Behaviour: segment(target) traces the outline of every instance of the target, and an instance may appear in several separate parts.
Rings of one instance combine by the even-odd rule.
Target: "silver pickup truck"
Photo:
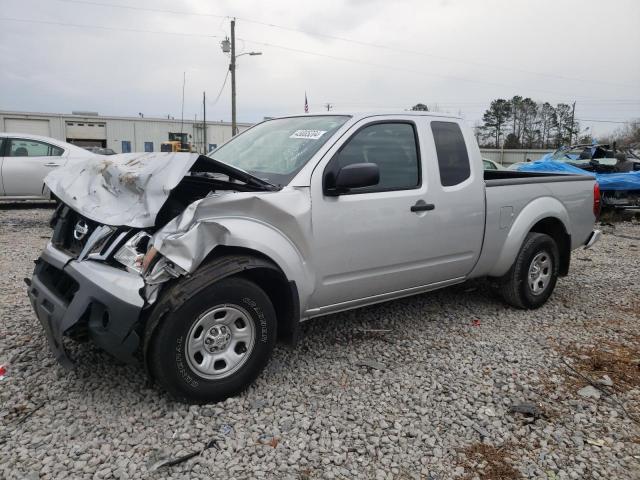
[[[484,171],[480,152],[471,130],[458,118],[428,113],[403,112],[398,114],[352,115],[304,115],[268,120],[250,128],[207,156],[185,153],[124,154],[85,162],[79,167],[55,170],[44,181],[61,202],[52,219],[53,235],[28,282],[28,294],[57,359],[67,367],[73,364],[64,346],[68,339],[90,340],[122,361],[143,361],[152,377],[176,397],[191,402],[217,401],[240,392],[256,378],[269,359],[277,339],[294,342],[302,320],[441,288],[477,277],[491,277],[506,302],[518,308],[537,309],[551,296],[558,277],[568,273],[571,249],[595,244],[600,234],[592,229],[599,210],[599,191],[592,177],[503,171]]]

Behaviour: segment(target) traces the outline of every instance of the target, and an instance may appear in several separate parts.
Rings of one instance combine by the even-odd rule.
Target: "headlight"
[[[114,255],[114,259],[123,265],[129,270],[139,273],[142,273],[143,268],[143,259],[150,245],[151,236],[145,232],[141,231],[132,236]]]

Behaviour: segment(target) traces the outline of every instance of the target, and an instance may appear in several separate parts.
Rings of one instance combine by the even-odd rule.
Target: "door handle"
[[[417,203],[416,204],[411,206],[410,208],[411,212],[413,212],[430,211],[435,209],[435,204]]]
[[[44,166],[49,167],[56,167],[60,165],[59,163],[51,162],[44,164]]]

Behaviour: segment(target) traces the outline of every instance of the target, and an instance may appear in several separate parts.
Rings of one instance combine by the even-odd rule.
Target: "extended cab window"
[[[344,166],[359,163],[374,163],[378,165],[380,177],[379,183],[374,186],[350,189],[350,193],[357,193],[411,189],[418,187],[420,183],[420,173],[417,141],[413,124],[407,123],[393,122],[395,123],[377,123],[363,128],[353,135],[331,161],[327,170],[336,174]]]
[[[470,177],[470,164],[467,150],[461,130],[457,123],[451,122],[433,121],[431,124],[438,160],[441,186],[451,186],[459,184]]]
[[[23,139],[11,139],[11,140],[8,156],[13,157],[31,157],[54,156],[61,156],[63,152],[63,149],[40,141]]]

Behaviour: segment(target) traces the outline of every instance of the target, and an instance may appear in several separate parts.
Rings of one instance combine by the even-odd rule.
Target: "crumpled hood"
[[[175,153],[152,152],[120,154],[109,156],[97,156],[62,167],[53,171],[46,176],[44,181],[48,188],[63,202],[87,218],[107,225],[143,228],[153,226],[158,212],[166,201],[172,189],[176,187],[199,157],[198,153]]]

